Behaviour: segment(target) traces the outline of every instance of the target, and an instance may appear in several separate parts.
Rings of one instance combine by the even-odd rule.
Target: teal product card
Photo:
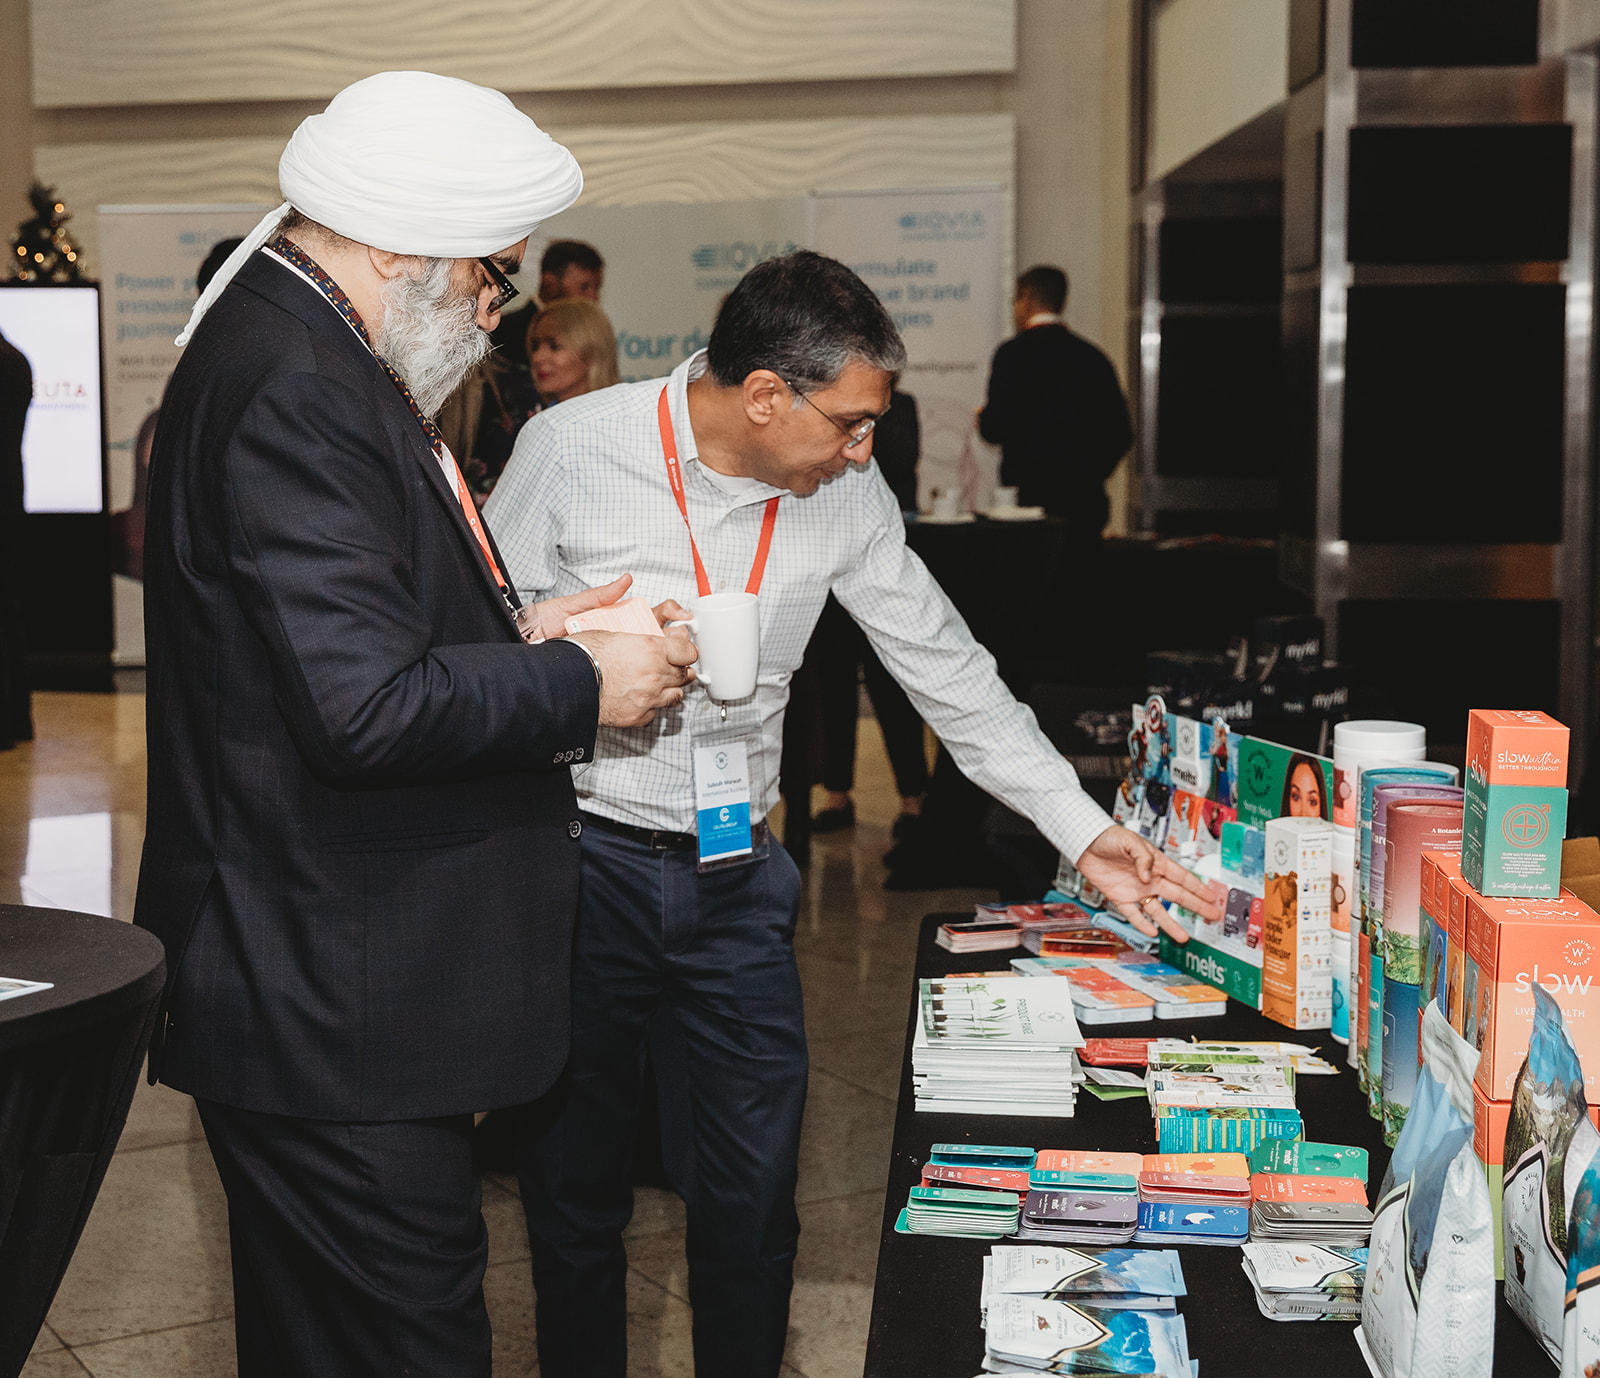
[[[960,1166],[986,1167],[1019,1170],[1030,1170],[1036,1158],[1036,1151],[1030,1147],[972,1144],[942,1143],[931,1146],[930,1161]]]
[[[1136,1195],[1138,1190],[1138,1179],[1135,1175],[1085,1172],[1054,1169],[1035,1169],[1030,1172],[1029,1183],[1031,1188],[1061,1188],[1087,1193],[1119,1195]]]
[[[1238,820],[1261,828],[1271,819],[1287,816],[1320,818],[1330,822],[1332,815],[1333,761],[1254,737],[1244,737],[1239,746]]]
[[[1462,851],[1462,874],[1478,893],[1491,897],[1555,898],[1559,895],[1562,843],[1566,830],[1568,795],[1566,788],[1484,783],[1470,769],[1466,775]]]
[[[1364,1183],[1368,1181],[1369,1157],[1367,1150],[1350,1146],[1300,1141],[1273,1139],[1259,1145],[1249,1153],[1249,1164],[1252,1175],[1257,1173],[1356,1178]]]

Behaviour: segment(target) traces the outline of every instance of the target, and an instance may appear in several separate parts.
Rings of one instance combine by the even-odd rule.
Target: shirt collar
[[[1024,329],[1050,324],[1063,324],[1063,319],[1061,313],[1051,312],[1039,312],[1030,316],[1024,324]]]
[[[690,424],[687,391],[689,383],[703,376],[708,370],[708,353],[702,348],[674,369],[668,380],[668,398],[679,455],[686,473],[692,468],[697,471],[703,469],[699,461],[697,444]],[[741,494],[731,494],[711,480],[706,481],[720,498],[734,505],[767,500],[770,496],[787,494],[788,490],[777,488],[760,481]]]

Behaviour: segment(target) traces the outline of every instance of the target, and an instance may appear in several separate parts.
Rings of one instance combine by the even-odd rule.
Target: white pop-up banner
[[[113,557],[117,663],[124,665],[144,664],[141,564],[143,515],[139,466],[147,463],[147,452],[155,414],[180,352],[173,340],[186,322],[196,297],[195,275],[217,241],[249,232],[267,211],[266,205],[103,205],[98,208],[108,457],[108,508],[113,514]]]
[[[849,265],[879,294],[901,330],[909,357],[901,388],[917,398],[922,442],[918,497],[926,508],[930,488],[956,484],[966,487],[969,505],[983,505],[995,482],[999,454],[976,437],[975,412],[983,404],[993,350],[1010,330],[1006,277],[1010,258],[1009,201],[1003,187],[989,186],[960,189],[819,193],[815,198],[815,248]]]
[[[577,207],[550,222],[548,233],[530,244],[523,276],[537,282],[536,263],[551,239],[575,239],[592,244],[606,263],[601,303],[617,334],[619,371],[624,381],[663,376],[706,344],[719,304],[750,268],[764,260],[811,244],[809,199],[792,197],[763,200]]]

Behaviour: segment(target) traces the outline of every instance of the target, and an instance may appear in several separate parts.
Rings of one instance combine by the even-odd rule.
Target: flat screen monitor
[[[23,435],[24,508],[27,513],[97,513],[103,510],[103,463],[102,378],[98,287],[19,287],[0,290],[0,332],[27,358],[33,373],[33,396]]]

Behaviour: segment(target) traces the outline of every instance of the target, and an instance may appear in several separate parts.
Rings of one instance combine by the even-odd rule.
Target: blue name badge
[[[750,813],[751,793],[746,746],[741,741],[694,748],[698,849],[700,864],[749,855],[754,851]]]

